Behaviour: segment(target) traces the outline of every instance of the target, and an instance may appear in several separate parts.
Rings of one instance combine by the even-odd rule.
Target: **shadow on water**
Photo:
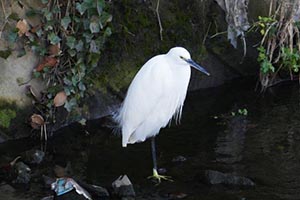
[[[162,130],[157,138],[158,162],[159,166],[166,169],[166,174],[173,177],[174,182],[164,182],[157,187],[145,177],[152,174],[152,165],[149,141],[129,146],[125,148],[121,148],[121,138],[111,133],[110,129],[100,128],[101,121],[97,120],[89,122],[86,127],[76,124],[61,130],[49,141],[45,159],[41,165],[35,167],[42,174],[54,177],[53,170],[54,165],[71,166],[71,175],[92,184],[108,187],[120,174],[127,174],[134,185],[137,195],[137,199],[169,199],[179,194],[187,194],[186,199],[200,199],[204,200],[227,199],[273,199],[299,199],[300,194],[300,137],[299,88],[297,84],[282,85],[271,89],[262,95],[254,91],[254,81],[234,81],[221,87],[193,92],[189,92],[184,109],[181,124],[177,125],[173,124],[169,127]],[[9,157],[13,158],[21,152],[28,150],[34,145],[30,139],[22,140],[23,145],[18,141],[0,145],[0,160]],[[208,170],[236,176],[251,180],[255,183],[254,187],[223,180],[222,184],[213,184],[206,174]],[[38,193],[36,199],[42,196],[43,191],[35,192],[41,187],[36,187],[26,193]],[[245,107],[249,113],[245,116],[237,111]],[[36,178],[32,185],[41,183]]]

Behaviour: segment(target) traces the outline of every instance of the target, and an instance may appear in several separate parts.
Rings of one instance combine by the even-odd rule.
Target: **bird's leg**
[[[148,177],[148,179],[153,179],[158,182],[156,183],[158,184],[163,180],[173,181],[170,176],[166,176],[160,175],[158,174],[157,165],[156,154],[155,141],[155,137],[152,137],[151,140],[151,147],[153,163],[153,175]]]

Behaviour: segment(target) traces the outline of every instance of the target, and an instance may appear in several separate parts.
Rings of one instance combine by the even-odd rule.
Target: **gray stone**
[[[239,186],[243,186],[250,187],[255,186],[255,183],[250,179],[245,177],[239,176],[229,173],[223,173],[218,171],[210,170],[206,170],[205,173],[206,178],[208,182],[209,183],[213,185],[222,184],[226,185]]]
[[[127,175],[122,175],[112,183],[113,190],[116,195],[123,198],[131,197],[135,197],[135,195],[136,195],[132,184],[129,179]]]
[[[17,162],[13,167],[15,175],[15,180],[14,178],[13,183],[24,184],[28,184],[30,182],[31,176],[30,174],[31,170],[27,165],[22,162]]]

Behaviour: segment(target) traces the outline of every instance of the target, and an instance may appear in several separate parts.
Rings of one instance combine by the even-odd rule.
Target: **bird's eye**
[[[182,56],[179,57],[184,60],[185,62],[186,60],[187,59]]]

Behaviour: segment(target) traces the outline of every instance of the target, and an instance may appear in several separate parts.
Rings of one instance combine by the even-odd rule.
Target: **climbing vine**
[[[278,2],[274,10],[272,2],[270,5],[270,11],[269,16],[259,16],[258,21],[255,25],[262,37],[258,48],[258,61],[260,64],[260,80],[263,90],[285,79],[284,76],[280,76],[280,72],[284,72],[287,71],[289,75],[289,79],[294,80],[296,75],[300,81],[299,71],[300,65],[300,23],[299,19],[300,11],[300,3],[294,1],[286,0]]]
[[[98,66],[98,62],[103,52],[105,42],[112,33],[109,24],[112,20],[112,16],[108,12],[107,2],[103,0],[42,0],[43,7],[39,10],[33,9],[29,10],[26,14],[28,18],[39,18],[40,22],[37,26],[32,26],[24,19],[19,20],[14,31],[10,34],[11,42],[22,40],[26,46],[36,53],[42,58],[39,64],[33,72],[33,78],[42,78],[47,86],[41,97],[34,92],[34,88],[31,88],[31,93],[35,100],[35,104],[40,113],[45,117],[47,121],[55,122],[55,113],[56,107],[63,106],[69,112],[76,110],[78,107],[82,98],[86,97],[87,91],[91,84],[91,76],[94,69]]]

